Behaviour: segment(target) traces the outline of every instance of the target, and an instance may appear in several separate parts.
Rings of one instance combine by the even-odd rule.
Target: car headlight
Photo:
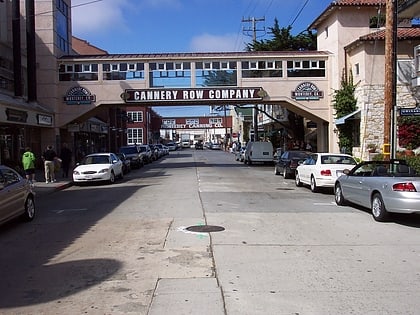
[[[74,170],[73,173],[73,175],[80,175],[80,172],[76,170]]]
[[[102,169],[99,171],[97,172],[100,173],[107,173],[109,170],[109,168],[106,168]]]

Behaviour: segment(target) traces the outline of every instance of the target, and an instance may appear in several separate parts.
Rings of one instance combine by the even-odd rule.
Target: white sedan
[[[115,182],[116,178],[123,178],[123,162],[119,159],[117,155],[113,153],[96,153],[85,156],[81,162],[77,164],[76,168],[73,171],[73,181],[75,184],[80,183],[100,181],[107,181],[111,184]]]
[[[296,168],[295,179],[296,186],[301,186],[305,184],[310,186],[312,192],[317,192],[320,186],[330,188],[334,187],[335,182],[338,177],[343,174],[343,169],[352,169],[357,163],[355,159],[351,155],[330,153],[312,153],[306,160]]]

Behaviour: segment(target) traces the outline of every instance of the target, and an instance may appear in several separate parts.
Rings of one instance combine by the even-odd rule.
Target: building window
[[[325,60],[288,60],[287,63],[287,76],[290,77],[325,77],[326,73],[325,64]]]
[[[102,65],[103,73],[103,80],[144,80],[145,75],[144,72],[144,63],[127,63],[107,63]]]
[[[57,36],[57,46],[64,52],[68,54],[70,45],[69,46],[68,17],[69,16],[68,11],[69,11],[68,6],[63,0],[56,0],[57,15],[56,16],[57,24],[57,28],[56,32]]]
[[[268,60],[264,61],[242,61],[242,78],[251,78],[272,77],[282,77],[282,61],[272,60]]]
[[[127,131],[127,143],[128,145],[141,144],[143,143],[143,129],[141,128],[128,128]]]
[[[328,27],[329,26],[325,27],[324,32],[325,30],[325,38],[326,40],[329,36],[329,31]]]
[[[59,81],[98,81],[98,64],[59,64]]]
[[[360,75],[360,67],[359,63],[356,63],[355,66],[355,75]]]
[[[135,123],[139,122],[143,122],[143,112],[141,111],[129,111],[128,110],[127,115],[129,118],[129,120]]]
[[[195,119],[186,119],[186,124],[188,125],[192,125],[199,124],[199,119],[197,118],[193,118]]]
[[[221,118],[209,118],[209,123],[212,124],[222,124],[223,119]]]

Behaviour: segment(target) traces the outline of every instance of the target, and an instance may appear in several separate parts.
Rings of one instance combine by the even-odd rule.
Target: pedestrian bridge
[[[329,150],[329,135],[333,135],[331,100],[331,93],[329,86],[329,53],[320,51],[304,51],[302,52],[241,52],[205,53],[132,54],[99,55],[89,56],[64,56],[58,60],[59,78],[59,95],[63,95],[56,118],[56,125],[62,127],[84,117],[93,116],[96,111],[107,106],[167,106],[198,105],[232,105],[257,104],[270,105],[272,116],[281,119],[276,113],[276,108],[284,108],[302,116],[316,125],[318,149]]]

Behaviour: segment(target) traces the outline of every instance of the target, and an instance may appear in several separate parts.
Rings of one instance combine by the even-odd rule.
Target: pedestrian
[[[72,157],[72,152],[68,147],[67,143],[63,143],[63,145],[61,149],[60,158],[62,160],[61,165],[63,173],[63,177],[66,178],[68,178],[69,168],[71,163]]]
[[[45,175],[45,179],[46,183],[52,182],[56,182],[55,175],[55,160],[57,156],[56,152],[53,150],[53,146],[52,145],[48,145],[46,151],[44,151],[43,155],[44,165]]]
[[[26,147],[24,152],[22,156],[22,163],[26,178],[26,179],[32,183],[35,182],[35,156],[30,147]]]

